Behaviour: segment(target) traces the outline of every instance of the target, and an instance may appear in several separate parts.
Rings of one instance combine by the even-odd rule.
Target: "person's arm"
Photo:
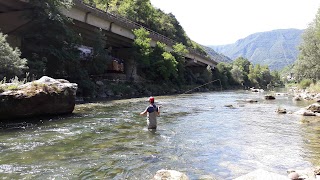
[[[158,109],[157,113],[159,117],[160,115],[160,108],[161,106],[156,107],[158,108]]]
[[[145,111],[141,112],[140,115],[142,116],[146,114],[147,114],[147,109],[149,108],[146,108]]]

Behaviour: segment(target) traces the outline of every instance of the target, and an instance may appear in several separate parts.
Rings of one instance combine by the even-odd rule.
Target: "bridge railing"
[[[132,30],[142,28],[146,29],[150,33],[150,37],[158,41],[163,42],[168,45],[172,46],[176,44],[177,42],[161,34],[142,25],[136,22],[130,20],[126,18],[119,15],[116,15],[109,12],[104,11],[84,2],[82,1],[84,0],[73,0],[75,4],[84,9],[94,13],[98,16],[104,18],[106,18],[111,21],[119,23],[123,26]],[[194,49],[192,48],[187,47],[188,51],[191,53],[196,54],[201,57],[211,61],[213,61],[212,59],[201,54]]]

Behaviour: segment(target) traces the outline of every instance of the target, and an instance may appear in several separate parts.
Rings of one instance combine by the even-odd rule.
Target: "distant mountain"
[[[233,60],[239,57],[243,57],[247,59],[254,64],[258,64],[269,65],[270,70],[279,70],[286,66],[294,63],[297,57],[298,53],[298,47],[301,41],[301,36],[304,30],[294,29],[281,29],[265,32],[261,32],[250,35],[243,39],[238,40],[233,44],[214,46],[209,46],[217,52],[225,55],[229,57]]]
[[[203,46],[203,47],[207,53],[210,57],[212,59],[218,62],[226,62],[228,63],[233,62],[231,61],[233,60],[228,57],[220,53],[218,53],[211,48],[209,47]]]

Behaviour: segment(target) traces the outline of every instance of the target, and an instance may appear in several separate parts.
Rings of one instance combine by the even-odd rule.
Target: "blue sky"
[[[244,38],[249,35],[258,32],[262,32],[277,29],[283,29],[292,28],[303,29],[307,28],[308,24],[312,22],[315,17],[320,4],[320,0],[195,0],[151,0],[152,5],[162,10],[165,12],[174,14],[190,38],[198,43],[205,45],[218,45],[234,43],[238,39]]]

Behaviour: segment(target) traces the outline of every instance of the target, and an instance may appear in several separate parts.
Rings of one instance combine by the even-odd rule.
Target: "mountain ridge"
[[[243,57],[247,59],[254,64],[268,65],[271,70],[279,70],[285,67],[294,63],[297,57],[299,52],[298,47],[301,42],[301,36],[304,30],[296,29],[292,28],[290,29],[278,29],[264,32],[260,32],[252,34],[244,38],[237,40],[235,43],[231,44],[212,46],[208,46],[218,53],[220,53],[228,57],[233,60],[239,57]]]

